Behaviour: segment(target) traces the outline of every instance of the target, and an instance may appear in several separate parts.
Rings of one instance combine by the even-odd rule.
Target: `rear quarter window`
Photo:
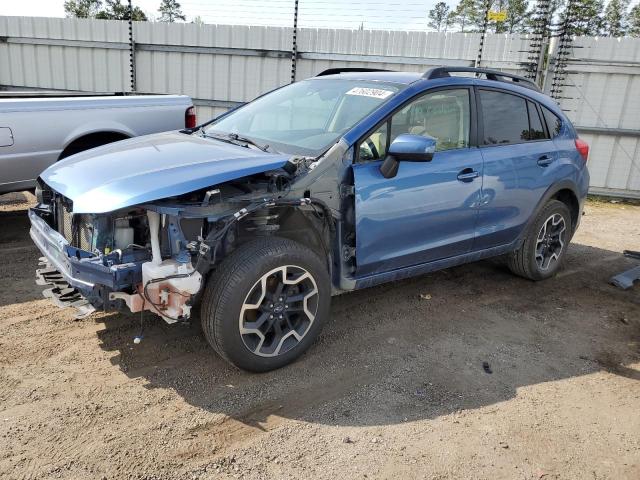
[[[551,138],[554,138],[559,135],[562,124],[562,122],[559,117],[552,112],[547,108],[541,105],[541,107],[547,126]]]
[[[531,101],[527,101],[528,110],[529,114],[530,130],[529,140],[542,140],[547,138],[541,119],[535,104]]]

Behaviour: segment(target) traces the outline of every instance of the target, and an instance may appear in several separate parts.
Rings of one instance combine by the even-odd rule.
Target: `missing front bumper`
[[[110,292],[130,289],[142,281],[141,264],[148,260],[147,252],[137,250],[127,255],[123,262],[121,257],[116,258],[115,254],[109,255],[98,255],[88,251],[73,247],[61,234],[52,228],[48,224],[38,213],[38,209],[33,209],[28,212],[31,225],[30,236],[40,251],[44,255],[36,272],[36,283],[49,287],[42,294],[61,307],[72,307],[76,309],[78,318],[84,318],[99,308],[109,311],[119,309],[120,302],[112,302],[109,296]]]
[[[75,319],[82,319],[93,313],[96,309],[81,293],[81,292],[67,282],[64,276],[44,257],[39,258],[39,267],[36,271],[36,284],[49,287],[42,292],[44,297],[49,299],[56,305],[61,308],[65,308],[70,307],[76,310]]]

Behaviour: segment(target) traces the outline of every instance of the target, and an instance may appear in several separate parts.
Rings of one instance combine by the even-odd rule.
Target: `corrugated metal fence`
[[[292,28],[134,22],[137,91],[148,93],[178,93],[190,95],[197,106],[200,120],[211,117],[274,88],[290,82]],[[591,167],[594,191],[640,197],[640,138],[640,97],[638,93],[640,66],[640,40],[578,38],[575,43],[578,58],[572,60],[567,81],[576,86],[566,87],[562,105],[579,127],[588,127],[584,134],[592,144]],[[96,20],[20,17],[0,17],[0,85],[83,91],[130,91],[128,27],[127,22]],[[373,67],[422,72],[431,66],[442,65],[472,66],[477,57],[480,34],[320,29],[303,28],[298,31],[296,79],[307,78],[327,68],[342,66]],[[521,73],[520,64],[526,60],[529,40],[525,35],[489,34],[485,40],[482,65]]]
[[[566,86],[562,93],[561,104],[591,148],[589,164],[592,192],[613,195],[640,197],[640,38],[602,38],[580,37],[574,43],[575,47],[567,69]]]
[[[265,92],[290,82],[292,28],[134,22],[137,91],[148,93],[179,93],[190,95],[201,107],[198,112],[202,118],[217,114],[238,103],[248,101]],[[128,30],[126,22],[97,20],[25,17],[0,17],[0,85],[91,91],[130,91]],[[419,32],[319,29],[299,29],[296,79],[308,78],[325,69],[339,66],[374,67],[420,72],[434,65],[473,65],[477,55],[480,34],[446,34]],[[485,41],[484,64],[516,72],[526,57],[527,39],[518,35],[491,35]]]

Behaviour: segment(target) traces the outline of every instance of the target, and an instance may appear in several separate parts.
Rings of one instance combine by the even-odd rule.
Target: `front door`
[[[439,90],[423,95],[397,112],[379,128],[360,143],[354,168],[356,227],[356,275],[360,277],[384,272],[467,253],[472,248],[482,181],[483,160],[478,148],[470,145],[471,110],[469,88]],[[436,152],[430,162],[401,161],[396,177],[384,179],[379,169],[388,147],[395,137],[403,133],[429,136],[437,139]]]

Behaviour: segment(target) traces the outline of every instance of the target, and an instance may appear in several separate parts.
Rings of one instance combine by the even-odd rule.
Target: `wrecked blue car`
[[[36,280],[47,287],[44,294],[60,305],[74,307],[82,317],[98,309],[153,313],[170,323],[191,319],[197,307],[206,339],[221,356],[242,369],[264,372],[290,363],[309,347],[328,318],[331,296],[502,254],[513,273],[532,280],[548,279],[558,271],[579,222],[589,181],[586,165],[588,147],[556,104],[527,79],[492,70],[439,67],[422,74],[351,69],[326,71],[314,78],[282,87],[196,128],[133,138],[74,155],[47,169],[38,180],[37,205],[30,210],[31,236],[43,255]],[[475,77],[451,75],[456,72],[473,73]]]

